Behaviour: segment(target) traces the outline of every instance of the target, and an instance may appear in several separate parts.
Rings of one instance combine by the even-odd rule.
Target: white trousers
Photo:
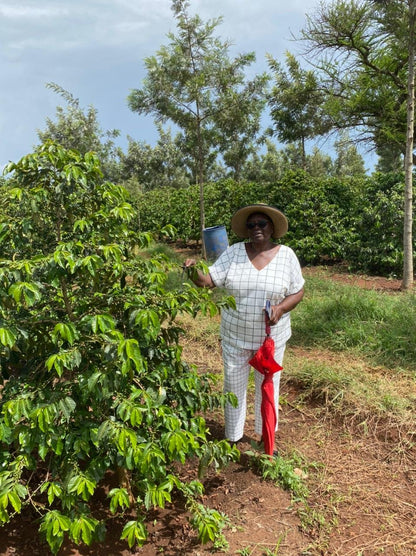
[[[247,389],[249,376],[251,368],[248,362],[254,355],[256,351],[234,347],[222,342],[222,348],[224,368],[224,393],[231,392],[235,394],[238,400],[238,406],[234,408],[231,404],[226,403],[225,408],[225,435],[228,440],[235,442],[239,440],[243,437],[247,406]],[[261,373],[253,369],[255,381],[255,432],[260,435],[262,434],[261,398],[261,385],[264,377]],[[279,390],[281,370],[273,375],[274,391],[274,397],[277,417],[276,430],[278,429],[278,424]],[[274,357],[277,362],[282,365],[285,348],[285,344],[282,347],[276,348]]]

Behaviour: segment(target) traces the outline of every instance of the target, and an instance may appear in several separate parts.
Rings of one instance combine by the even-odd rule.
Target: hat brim
[[[252,214],[261,213],[265,214],[271,221],[274,229],[272,237],[276,239],[281,237],[288,231],[288,222],[284,214],[276,208],[263,204],[252,204],[238,209],[234,214],[231,221],[231,228],[238,237],[242,238],[246,238],[249,236],[247,227],[246,225],[248,217]]]

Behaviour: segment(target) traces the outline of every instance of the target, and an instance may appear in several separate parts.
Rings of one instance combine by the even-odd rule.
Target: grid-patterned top
[[[276,305],[289,295],[296,293],[303,287],[304,281],[298,259],[292,249],[286,246],[282,245],[272,260],[261,270],[257,270],[249,259],[244,241],[231,246],[225,251],[221,255],[209,269],[212,280],[216,286],[223,287],[235,298],[237,309],[227,308],[222,311],[221,328],[221,337],[228,343],[240,348],[257,350],[261,345],[265,337],[264,309],[266,300],[270,300],[272,305]],[[277,324],[271,327],[271,336],[274,340],[276,347],[281,346],[291,337],[290,313],[285,313]]]

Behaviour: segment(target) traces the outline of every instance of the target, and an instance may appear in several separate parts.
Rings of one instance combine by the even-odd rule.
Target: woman
[[[275,343],[275,360],[282,365],[286,342],[291,336],[290,313],[302,299],[304,294],[303,287],[304,283],[299,262],[295,254],[289,247],[275,243],[273,240],[282,237],[288,229],[287,220],[283,213],[273,207],[261,204],[255,204],[240,208],[232,217],[231,227],[237,236],[249,241],[236,243],[223,252],[213,265],[209,267],[209,274],[206,275],[199,271],[193,275],[193,280],[196,285],[203,287],[224,287],[236,300],[236,309],[229,308],[222,311],[221,332],[224,369],[224,392],[234,392],[238,401],[238,406],[234,408],[228,403],[225,408],[225,436],[232,442],[237,442],[243,437],[246,414],[246,396],[250,368],[249,361],[262,344],[265,336],[265,319],[264,312],[266,301],[270,301],[269,323],[271,327],[271,335]],[[262,431],[261,402],[261,386],[263,375],[255,370],[255,432],[261,435]],[[280,372],[273,374],[276,414],[278,410]],[[185,262],[186,268],[195,265],[195,260],[188,258]]]

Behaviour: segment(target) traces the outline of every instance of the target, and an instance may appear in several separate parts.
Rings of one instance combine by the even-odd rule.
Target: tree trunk
[[[203,233],[205,226],[204,194],[204,160],[202,140],[201,129],[201,125],[199,117],[199,108],[197,104],[197,129],[198,155],[197,166],[198,164],[197,173],[197,178],[199,186],[199,194],[200,216],[200,230],[202,249],[202,258],[206,259],[206,250]]]
[[[302,168],[305,172],[306,170],[306,160],[305,143],[305,139],[302,135],[301,142],[301,148],[302,164]]]
[[[200,206],[200,221],[201,223],[200,228],[201,234],[202,252],[202,256],[205,260],[206,256],[206,248],[204,238],[203,231],[205,227],[205,223],[204,202],[204,185],[203,181],[200,181],[199,184]]]
[[[116,481],[116,486],[120,488],[125,488],[128,494],[130,505],[134,507],[135,499],[132,490],[129,472],[126,468],[118,467],[117,466],[115,475]]]
[[[415,52],[415,44],[416,0],[409,0],[409,51],[408,74],[407,122],[406,150],[405,157],[405,186],[404,209],[403,251],[403,272],[402,289],[407,290],[411,289],[413,285],[413,239],[412,235],[413,219],[413,156],[414,134],[415,85],[415,66],[414,62]]]

